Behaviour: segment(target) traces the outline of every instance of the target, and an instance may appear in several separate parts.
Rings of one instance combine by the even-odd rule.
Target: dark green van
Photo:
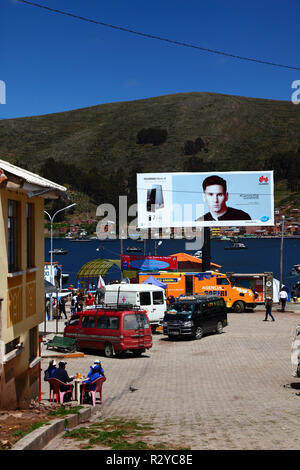
[[[175,299],[174,303],[170,305],[164,316],[163,325],[163,334],[167,335],[171,339],[178,337],[191,337],[195,339],[200,339],[206,332],[213,332],[222,333],[225,326],[227,326],[227,311],[225,301],[218,296],[196,295],[183,295]]]

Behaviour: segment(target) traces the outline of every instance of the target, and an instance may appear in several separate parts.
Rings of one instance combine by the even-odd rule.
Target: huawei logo
[[[259,178],[259,182],[262,184],[267,184],[269,180],[267,176],[266,177],[262,176]]]

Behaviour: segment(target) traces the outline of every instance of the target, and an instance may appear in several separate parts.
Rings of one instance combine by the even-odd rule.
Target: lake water
[[[280,266],[280,239],[262,239],[254,239],[242,240],[249,248],[245,250],[225,250],[224,246],[228,246],[228,242],[215,240],[211,240],[211,261],[221,265],[220,272],[227,272],[252,273],[269,271],[273,272],[275,278],[279,280]],[[53,239],[53,248],[60,248],[68,250],[68,255],[55,255],[53,259],[63,265],[63,272],[69,274],[69,282],[77,286],[76,275],[80,268],[87,262],[98,258],[115,259],[120,259],[120,240],[114,240],[106,241],[94,240],[87,242],[73,242],[63,239]],[[298,278],[290,274],[292,266],[300,263],[300,239],[284,239],[283,272],[283,283],[291,287]],[[192,255],[197,249],[186,251],[186,240],[163,240],[161,245],[157,247],[157,256],[169,255],[180,252],[185,252]],[[123,253],[126,254],[126,247],[135,246],[143,250],[139,253],[130,253],[139,255],[144,254],[144,244],[129,239],[123,241]],[[114,265],[107,275],[107,281],[114,280],[120,280],[120,270]],[[50,261],[50,239],[45,239],[45,261]],[[146,255],[150,250],[152,256],[155,252],[154,240],[146,241]]]

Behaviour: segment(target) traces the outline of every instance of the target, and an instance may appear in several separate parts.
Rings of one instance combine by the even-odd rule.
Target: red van
[[[135,356],[139,356],[147,349],[152,348],[152,340],[151,329],[148,317],[146,311],[132,308],[128,309],[117,307],[93,307],[73,315],[66,324],[63,336],[76,339],[77,347],[82,348],[104,350],[105,357],[112,357],[114,353],[118,354],[124,351],[132,351]]]

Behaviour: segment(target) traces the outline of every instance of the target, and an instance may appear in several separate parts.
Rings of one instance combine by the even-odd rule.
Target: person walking
[[[273,301],[271,297],[266,297],[265,306],[266,310],[265,319],[262,321],[268,321],[268,317],[270,314],[272,321],[276,321],[275,320],[272,314],[272,309]]]
[[[73,294],[71,302],[71,315],[72,315],[77,312],[78,308],[78,296],[76,292],[73,292]]]
[[[61,317],[63,313],[65,317],[66,320],[67,318],[67,316],[65,308],[65,301],[64,296],[61,296],[60,300],[59,301],[59,312]]]
[[[281,304],[281,311],[284,312],[285,310],[286,303],[288,298],[288,295],[285,289],[284,291],[284,288],[282,288],[279,294],[279,300]]]

